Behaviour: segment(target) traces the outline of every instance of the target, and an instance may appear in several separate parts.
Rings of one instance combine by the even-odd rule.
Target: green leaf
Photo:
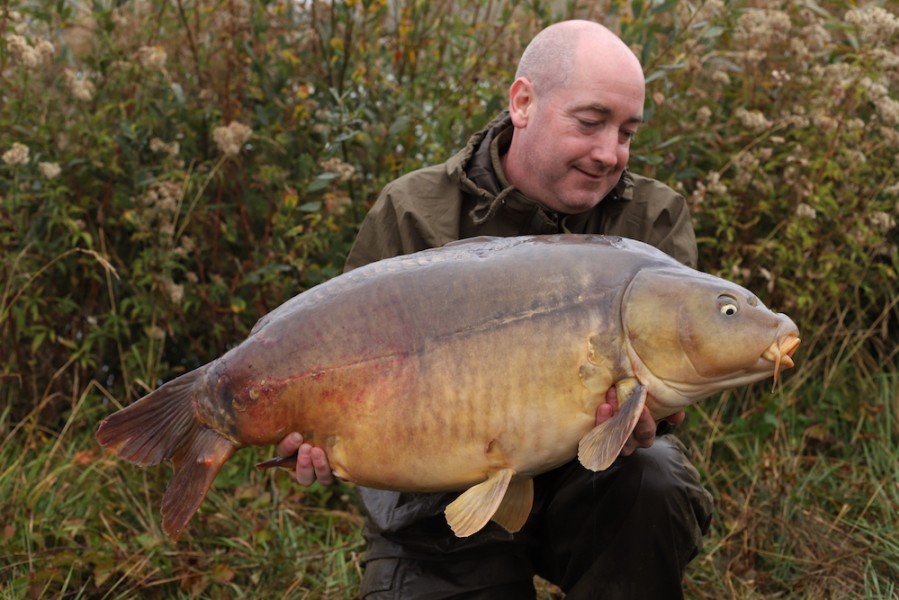
[[[307,186],[306,191],[310,193],[320,192],[321,191],[328,188],[333,181],[339,177],[339,174],[331,172],[323,172],[316,176],[316,178]]]
[[[322,207],[322,201],[311,201],[303,204],[298,207],[298,211],[306,213],[316,213],[321,211]]]
[[[401,115],[395,119],[388,130],[387,134],[388,138],[392,138],[398,135],[403,132],[408,128],[410,124],[410,118],[406,115]]]

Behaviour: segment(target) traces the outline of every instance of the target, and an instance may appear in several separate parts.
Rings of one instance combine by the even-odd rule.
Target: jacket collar
[[[583,213],[566,215],[548,209],[538,202],[526,196],[508,183],[503,172],[501,158],[511,142],[513,127],[508,111],[503,111],[484,128],[471,136],[466,146],[446,163],[448,174],[458,181],[463,192],[474,199],[474,205],[470,212],[470,217],[476,225],[486,223],[502,208],[531,221],[527,229],[536,232],[582,232],[590,216],[600,205],[612,202],[633,199],[633,180],[627,168],[613,190],[593,209]]]

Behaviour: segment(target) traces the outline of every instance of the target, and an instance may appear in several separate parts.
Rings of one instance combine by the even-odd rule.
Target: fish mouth
[[[793,368],[794,364],[792,356],[800,344],[800,338],[795,333],[790,333],[776,340],[762,353],[761,358],[767,361],[774,363],[774,371],[773,375],[775,385],[779,382],[781,369]]]

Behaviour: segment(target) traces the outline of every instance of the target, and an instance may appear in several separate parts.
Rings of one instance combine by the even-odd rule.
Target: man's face
[[[644,90],[642,73],[631,68],[612,65],[594,59],[585,62],[600,63],[585,67],[581,60],[570,84],[542,95],[536,90],[526,126],[516,129],[519,147],[516,155],[524,181],[514,183],[525,194],[536,199],[550,209],[569,214],[583,212],[592,208],[617,184],[628,162],[631,138],[635,134],[642,117]]]

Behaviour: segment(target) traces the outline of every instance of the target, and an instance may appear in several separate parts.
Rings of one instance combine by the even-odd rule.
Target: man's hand
[[[644,406],[643,411],[631,435],[620,452],[620,456],[629,456],[638,448],[650,448],[655,440],[657,425],[650,413],[648,407]],[[607,391],[606,402],[602,403],[597,407],[596,416],[596,424],[598,425],[612,418],[618,409],[618,400],[616,388],[613,386]],[[674,425],[680,424],[685,418],[684,410],[669,416],[665,419]]]
[[[323,485],[331,485],[335,479],[324,450],[304,442],[303,437],[300,433],[292,432],[285,437],[276,445],[276,451],[279,456],[286,457],[297,454],[295,477],[300,484],[308,486],[317,481]]]

